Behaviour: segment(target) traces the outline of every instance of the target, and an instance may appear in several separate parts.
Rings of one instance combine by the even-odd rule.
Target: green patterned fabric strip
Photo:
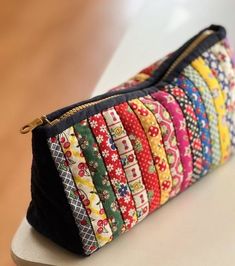
[[[113,232],[113,237],[115,238],[123,232],[125,231],[125,228],[121,213],[113,190],[110,182],[108,174],[101,155],[99,151],[98,146],[93,136],[92,132],[90,128],[87,120],[84,120],[74,126],[75,133],[78,139],[79,144],[87,161],[87,165],[91,173],[92,178],[98,194],[102,203],[108,219],[110,225]],[[104,221],[100,221],[101,224]]]
[[[219,165],[220,165],[221,153],[220,142],[218,126],[218,120],[212,96],[210,91],[207,85],[202,78],[198,72],[190,65],[184,69],[183,73],[186,77],[190,79],[198,89],[200,93],[205,106],[209,122],[209,127],[211,139],[212,149],[212,166],[215,167]]]

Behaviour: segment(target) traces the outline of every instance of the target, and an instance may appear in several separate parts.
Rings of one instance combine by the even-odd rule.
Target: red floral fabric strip
[[[138,119],[135,114],[127,103],[123,103],[115,107],[115,108],[122,122],[125,129],[134,149],[142,174],[143,181],[148,194],[149,204],[149,209],[150,213],[160,206],[160,197],[161,199],[159,180],[154,164],[149,144],[143,129]]]
[[[147,194],[145,187],[142,181],[142,175],[138,163],[136,159],[135,153],[130,140],[128,137],[120,119],[120,118],[113,107],[102,113],[105,119],[112,137],[119,153],[122,164],[128,181],[129,186],[131,190],[135,204],[137,213],[138,221],[142,220],[146,217],[149,212],[149,206]]]
[[[134,99],[129,102],[130,106],[137,116],[144,130],[149,142],[153,156],[155,167],[158,174],[159,178],[161,193],[161,206],[169,199],[172,188],[172,179],[165,151],[159,126],[154,115],[145,106],[139,99]]]

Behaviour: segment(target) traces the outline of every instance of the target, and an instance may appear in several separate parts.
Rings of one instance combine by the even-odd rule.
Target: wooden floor
[[[0,142],[1,146],[0,205],[0,265],[6,266],[13,265],[9,253],[11,239],[20,221],[24,215],[30,199],[30,193],[31,135],[19,135],[19,128],[34,118],[89,96],[111,57],[131,19],[136,15],[142,4],[143,0],[88,0],[84,1],[80,0],[61,1],[57,0],[43,1],[0,1],[1,5],[0,14],[0,82],[1,102],[0,106],[1,120]]]

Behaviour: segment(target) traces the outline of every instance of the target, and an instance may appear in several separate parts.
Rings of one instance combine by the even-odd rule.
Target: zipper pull
[[[26,134],[30,132],[37,127],[46,123],[50,123],[50,122],[47,118],[46,116],[42,116],[41,118],[37,118],[35,119],[31,122],[27,124],[20,128],[20,133],[22,134]]]

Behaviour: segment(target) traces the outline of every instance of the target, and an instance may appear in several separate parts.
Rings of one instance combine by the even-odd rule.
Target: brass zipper
[[[112,98],[118,97],[121,94],[115,94],[117,95],[110,96],[103,99],[91,102],[75,107],[68,111],[64,113],[64,114],[57,118],[52,121],[49,121],[46,116],[42,116],[41,118],[37,118],[31,122],[27,124],[20,129],[21,134],[25,134],[31,131],[37,127],[44,124],[54,125],[68,117],[82,110],[99,103]],[[207,30],[203,32],[181,53],[170,67],[163,77],[162,79],[164,79],[176,68],[178,64],[180,64],[189,53],[193,50],[205,39],[210,35],[214,33],[215,32],[211,30]]]
[[[168,70],[164,75],[162,79],[165,79],[177,66],[179,64],[183,61],[185,57],[187,57],[189,53],[190,53],[205,39],[210,35],[214,33],[215,32],[211,30],[207,30],[203,32],[182,52],[173,63]]]
[[[35,119],[31,122],[20,128],[20,132],[21,134],[25,134],[30,132],[37,127],[44,124],[54,125],[61,121],[62,120],[82,110],[99,103],[109,99],[115,98],[121,94],[115,94],[117,95],[110,96],[103,99],[91,102],[75,107],[64,113],[64,114],[57,118],[51,121],[49,121],[49,120],[45,115],[40,118],[37,118]]]

